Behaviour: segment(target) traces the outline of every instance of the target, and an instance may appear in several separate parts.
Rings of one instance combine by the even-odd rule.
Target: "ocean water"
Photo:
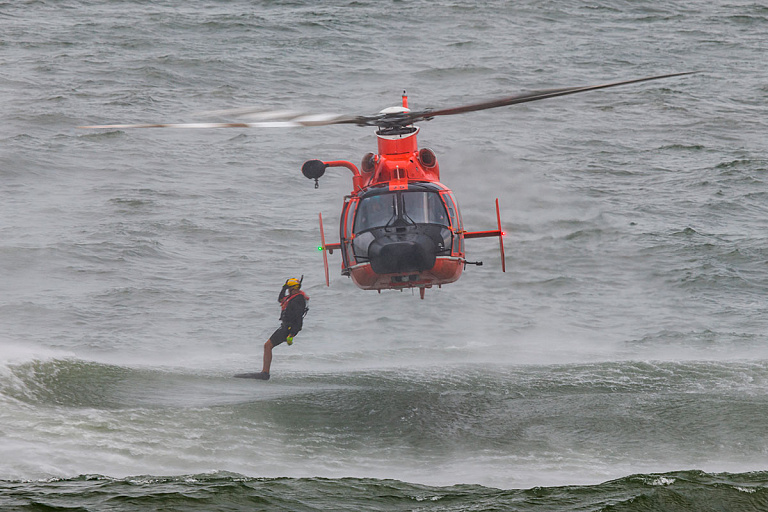
[[[7,510],[504,510],[651,511],[768,510],[768,205],[767,96],[768,7],[756,2],[651,1],[334,1],[26,0],[0,3],[0,508]],[[346,170],[330,170],[317,189],[299,171],[307,159],[356,161],[377,147],[372,128],[340,126],[295,129],[171,130],[82,130],[80,124],[211,121],[207,112],[246,107],[368,115],[398,103],[405,89],[413,108],[454,106],[541,88],[583,85],[682,71],[698,74],[424,122],[418,140],[437,153],[443,182],[454,190],[468,230],[494,229],[497,196],[506,233],[506,274],[494,240],[468,240],[468,258],[485,264],[469,268],[458,282],[426,293],[361,291],[339,273],[339,254],[331,255],[331,287],[325,286],[316,215],[322,211],[329,240],[352,180]],[[234,373],[260,370],[263,343],[279,323],[276,296],[285,278],[304,275],[311,313],[294,345],[276,348],[270,382],[232,379]]]

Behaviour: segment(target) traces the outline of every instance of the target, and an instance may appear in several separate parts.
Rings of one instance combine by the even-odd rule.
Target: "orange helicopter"
[[[389,108],[371,116],[348,116],[329,114],[241,110],[218,112],[256,118],[254,122],[166,124],[99,125],[80,128],[233,128],[315,126],[346,124],[377,127],[378,152],[364,155],[360,169],[352,162],[309,160],[302,165],[302,173],[317,184],[328,167],[343,167],[351,170],[353,190],[344,200],[339,227],[340,243],[326,244],[322,218],[319,214],[321,245],[325,269],[326,284],[330,285],[327,254],[339,249],[342,256],[341,274],[351,277],[358,288],[372,290],[418,288],[422,299],[427,288],[457,281],[467,264],[483,265],[466,259],[464,239],[498,237],[502,270],[505,271],[504,245],[498,197],[496,201],[497,229],[486,231],[465,231],[457,203],[449,188],[440,182],[439,164],[433,150],[418,147],[416,123],[442,116],[461,114],[640,82],[687,75],[696,72],[686,72],[648,77],[598,85],[541,90],[463,106],[436,110],[410,111],[405,93],[402,97],[402,106]]]
[[[325,270],[326,284],[330,285],[327,254],[339,249],[342,254],[342,274],[350,277],[359,288],[370,290],[418,288],[422,299],[427,288],[457,281],[468,263],[482,266],[482,262],[470,262],[465,258],[464,239],[484,237],[499,237],[502,271],[506,268],[498,197],[496,201],[497,230],[465,232],[457,202],[450,189],[440,182],[439,164],[433,150],[418,147],[417,136],[420,128],[414,127],[405,92],[402,107],[392,107],[380,112],[381,116],[369,121],[358,118],[357,123],[377,125],[378,153],[365,154],[360,170],[352,162],[309,160],[302,167],[302,172],[307,178],[314,179],[316,188],[327,167],[344,167],[352,171],[353,191],[344,200],[340,222],[340,243],[326,244],[322,218],[319,214],[321,241]]]

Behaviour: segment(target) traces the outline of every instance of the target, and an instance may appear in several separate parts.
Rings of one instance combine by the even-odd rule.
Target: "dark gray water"
[[[768,386],[768,206],[766,126],[768,8],[754,2],[500,2],[106,1],[0,1],[0,505],[25,510],[78,506],[89,510],[250,508],[323,509],[430,509],[601,510],[759,510],[766,505]],[[406,89],[413,108],[453,106],[534,89],[590,84],[681,71],[700,74],[424,122],[419,141],[437,152],[444,183],[455,190],[468,230],[494,229],[497,196],[506,233],[507,272],[502,274],[495,240],[468,240],[468,258],[486,263],[420,301],[417,294],[363,292],[338,273],[338,254],[332,256],[331,288],[325,288],[316,217],[322,211],[329,239],[351,183],[348,171],[330,171],[318,190],[298,170],[308,158],[357,161],[376,146],[372,129],[347,126],[261,130],[80,130],[83,124],[200,121],[202,112],[243,106],[369,115],[397,103]],[[259,370],[262,344],[277,325],[276,295],[285,278],[303,274],[312,309],[294,346],[276,348],[271,382],[231,380],[233,372]]]

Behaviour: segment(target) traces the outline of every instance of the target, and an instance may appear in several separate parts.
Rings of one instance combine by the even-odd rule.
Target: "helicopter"
[[[350,277],[356,286],[364,290],[418,289],[423,300],[426,289],[458,281],[468,264],[483,265],[481,261],[471,262],[466,259],[465,240],[486,237],[498,237],[502,271],[505,272],[504,238],[498,198],[496,198],[496,229],[484,231],[467,231],[463,224],[457,201],[450,189],[440,181],[440,172],[436,154],[429,148],[419,148],[417,138],[420,128],[415,124],[443,116],[462,114],[641,82],[689,75],[697,72],[682,72],[595,85],[539,90],[467,105],[440,109],[411,110],[404,91],[401,105],[387,108],[374,115],[352,116],[333,114],[311,114],[289,111],[256,111],[244,109],[217,112],[251,118],[251,122],[162,124],[132,124],[85,126],[80,128],[120,129],[127,128],[241,128],[306,127],[345,124],[377,128],[377,153],[366,153],[359,167],[346,160],[323,161],[315,159],[306,161],[302,167],[302,174],[315,182],[316,189],[327,168],[346,168],[352,172],[352,191],[344,199],[339,224],[339,243],[326,243],[322,215],[319,214],[320,237],[325,271],[326,285],[330,286],[328,255],[339,249],[341,253],[341,274]]]
[[[502,271],[506,270],[499,201],[496,197],[497,229],[488,231],[465,231],[458,204],[451,190],[441,182],[437,157],[431,149],[418,147],[417,138],[419,128],[412,124],[407,95],[403,92],[402,107],[391,107],[381,112],[382,118],[369,121],[377,127],[378,152],[364,155],[360,168],[347,161],[308,160],[302,167],[303,176],[315,180],[315,187],[329,166],[347,168],[352,172],[353,191],[344,198],[339,229],[340,243],[326,244],[322,217],[319,213],[321,241],[327,286],[330,285],[327,254],[340,249],[342,258],[342,274],[350,277],[358,288],[370,290],[417,288],[423,300],[427,288],[455,282],[468,264],[482,265],[481,261],[471,262],[466,259],[464,239],[498,236]]]

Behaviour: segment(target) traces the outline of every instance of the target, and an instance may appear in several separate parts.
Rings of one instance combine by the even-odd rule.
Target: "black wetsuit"
[[[286,341],[287,336],[295,336],[302,329],[303,323],[303,319],[306,309],[306,303],[305,294],[298,293],[291,297],[285,297],[287,290],[285,287],[280,293],[278,300],[282,304],[283,300],[288,300],[286,307],[282,310],[280,318],[281,322],[281,326],[274,332],[270,338],[274,347]]]

